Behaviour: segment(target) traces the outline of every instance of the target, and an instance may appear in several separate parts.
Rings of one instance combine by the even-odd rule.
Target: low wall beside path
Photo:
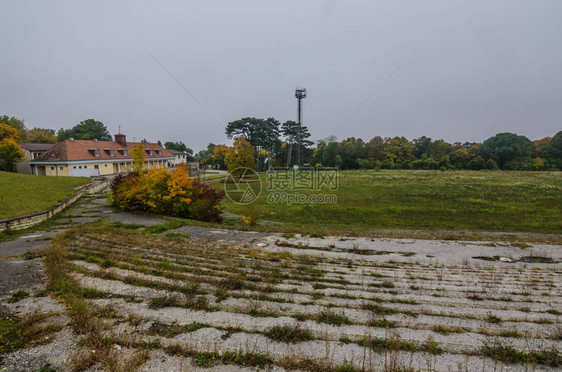
[[[82,196],[88,194],[94,194],[103,191],[109,187],[111,179],[106,179],[101,178],[97,179],[94,179],[83,185],[78,189],[77,193],[64,201],[55,205],[44,211],[23,216],[15,217],[3,220],[0,220],[0,232],[8,230],[19,230],[31,227],[44,221],[52,217],[74,203]]]

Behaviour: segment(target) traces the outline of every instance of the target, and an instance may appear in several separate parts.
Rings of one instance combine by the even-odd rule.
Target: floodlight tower
[[[302,150],[302,99],[306,98],[307,93],[305,88],[296,88],[295,92],[295,96],[298,100],[298,126],[299,130],[298,137],[297,160],[297,163],[299,166],[302,165],[302,155],[303,157]]]

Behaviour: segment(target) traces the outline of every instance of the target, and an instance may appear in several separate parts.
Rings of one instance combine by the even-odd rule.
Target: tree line
[[[299,142],[302,143],[303,162],[309,166],[325,166],[343,169],[463,169],[478,170],[482,169],[523,170],[562,170],[562,130],[553,136],[532,141],[526,137],[512,133],[499,133],[482,142],[449,143],[441,139],[436,140],[423,136],[411,141],[404,137],[374,137],[368,141],[353,137],[338,141],[332,136],[313,143],[307,126],[300,126],[294,121],[281,122],[274,118],[245,117],[228,123],[225,132],[228,139],[242,138],[251,146],[253,167],[263,171],[271,167],[290,167],[296,164]],[[85,120],[69,129],[60,129],[55,133],[53,129],[39,128],[27,129],[22,119],[0,115],[0,168],[13,171],[15,162],[22,160],[23,153],[17,144],[22,142],[39,143],[56,143],[70,138],[88,140],[111,141],[112,137],[103,122],[92,119]],[[193,151],[180,141],[174,142],[164,142],[164,148],[186,152],[188,161],[193,160],[222,169],[227,169],[227,152],[231,149],[229,160],[233,158],[232,150],[236,153],[236,146],[216,145],[212,143],[193,157]],[[240,149],[248,150],[246,144],[242,142],[237,144]],[[243,163],[248,165],[250,156],[245,154]]]
[[[333,140],[319,140],[310,160],[314,165],[334,166],[343,169],[437,169],[443,170],[458,169],[479,170],[483,169],[520,170],[562,170],[562,130],[555,135],[534,141],[524,136],[511,133],[500,133],[487,139],[482,143],[467,142],[463,143],[457,142],[451,144],[441,139],[435,140],[424,136],[410,141],[404,137],[390,137],[384,138],[377,136],[366,142],[361,139],[352,137],[339,142]]]
[[[479,170],[483,169],[520,170],[562,170],[562,130],[553,136],[533,141],[524,136],[511,133],[499,133],[482,142],[449,143],[441,139],[437,140],[424,136],[411,141],[404,137],[386,137],[376,136],[368,141],[353,136],[338,142],[334,136],[319,140],[315,143],[310,140],[311,134],[306,126],[299,127],[295,121],[288,121],[282,124],[274,118],[263,119],[248,117],[228,123],[225,133],[229,139],[242,138],[250,144],[253,149],[254,168],[265,170],[271,165],[275,167],[290,167],[296,164],[295,150],[300,138],[303,144],[303,157],[305,165],[335,167],[346,170],[351,169],[404,169],[449,170],[458,169]],[[228,169],[228,164],[224,161],[229,146],[210,143],[206,148],[195,155],[195,160],[222,169]]]

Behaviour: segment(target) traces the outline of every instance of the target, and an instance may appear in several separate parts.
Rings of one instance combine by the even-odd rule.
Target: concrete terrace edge
[[[8,219],[0,220],[0,232],[11,230],[20,230],[34,226],[56,215],[75,202],[82,196],[86,194],[92,194],[97,193],[109,187],[110,181],[111,180],[105,179],[101,182],[94,180],[92,180],[81,186],[79,186],[77,193],[64,201],[56,204],[47,210],[23,216],[13,217]]]

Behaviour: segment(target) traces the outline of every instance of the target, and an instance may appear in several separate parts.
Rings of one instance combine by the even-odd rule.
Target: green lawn
[[[293,231],[346,232],[367,232],[371,229],[477,230],[484,231],[510,231],[552,233],[562,233],[562,172],[530,172],[412,171],[344,171],[339,174],[339,189],[335,191],[322,190],[322,193],[333,193],[337,195],[337,204],[272,204],[267,202],[268,192],[264,188],[255,205],[262,219],[282,222]],[[223,209],[237,214],[247,212],[248,206],[236,204],[225,198],[222,204]],[[262,175],[264,187],[266,175]],[[216,187],[225,188],[219,182]]]
[[[75,193],[74,188],[90,180],[89,178],[79,177],[54,177],[38,176],[5,172],[0,172],[0,219],[4,219],[12,217],[25,215],[45,210],[57,203],[63,201]]]

